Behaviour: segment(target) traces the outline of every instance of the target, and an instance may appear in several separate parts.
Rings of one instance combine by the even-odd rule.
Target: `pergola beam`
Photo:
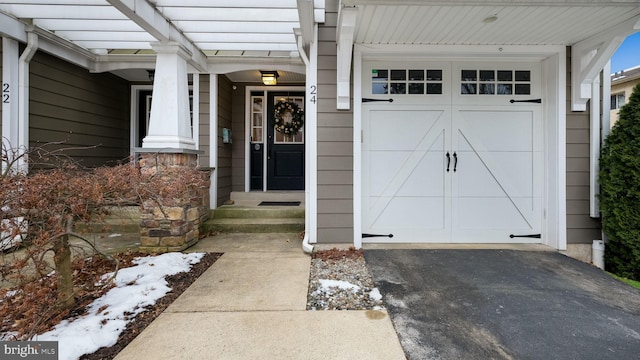
[[[301,34],[305,47],[309,45],[313,38],[313,30],[315,21],[314,16],[314,0],[297,0],[297,4]]]
[[[166,43],[175,42],[179,44],[191,53],[190,58],[188,62],[199,71],[207,71],[207,65],[206,57],[199,48],[168,21],[158,10],[145,0],[108,0],[106,1],[117,9],[160,42]]]

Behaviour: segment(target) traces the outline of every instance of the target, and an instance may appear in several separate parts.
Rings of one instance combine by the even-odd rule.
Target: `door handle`
[[[450,160],[451,162],[450,154],[448,151],[446,154],[447,162],[447,166],[446,171],[449,172],[450,170]]]
[[[453,153],[454,161],[454,167],[453,171],[456,172],[457,168],[458,159],[457,154],[456,152]]]

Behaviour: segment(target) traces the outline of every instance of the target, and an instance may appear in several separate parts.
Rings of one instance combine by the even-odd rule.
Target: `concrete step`
[[[128,206],[126,207],[117,207],[108,209],[109,213],[104,215],[101,217],[89,222],[83,222],[75,224],[75,231],[82,234],[93,233],[140,233],[140,214],[138,206]]]
[[[303,231],[305,226],[305,222],[304,217],[300,218],[217,218],[209,219],[201,225],[201,233],[221,232],[222,233],[295,233]]]
[[[304,191],[270,191],[266,192],[260,191],[254,191],[250,192],[231,192],[230,198],[237,204],[254,203],[255,205],[262,201],[299,201],[304,204],[305,195]]]
[[[269,218],[300,218],[304,219],[305,213],[304,207],[298,206],[247,206],[225,205],[211,211],[211,219],[236,218],[252,219]]]

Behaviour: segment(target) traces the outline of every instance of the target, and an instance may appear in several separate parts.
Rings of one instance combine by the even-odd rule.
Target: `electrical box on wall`
[[[223,143],[227,144],[232,143],[232,136],[231,129],[225,128],[223,128],[222,131],[222,139]]]

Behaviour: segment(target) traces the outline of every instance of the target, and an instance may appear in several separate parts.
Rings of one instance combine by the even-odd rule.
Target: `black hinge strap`
[[[387,102],[392,103],[393,101],[393,99],[392,98],[388,99],[380,99],[366,98],[362,98],[362,102],[364,103],[369,102]]]
[[[541,238],[541,234],[537,234],[521,235],[516,235],[512,234],[508,236],[511,238]]]
[[[513,103],[542,103],[542,99],[536,99],[520,100],[516,100],[512,99],[508,102]]]
[[[386,234],[388,235],[380,234],[371,234],[363,233],[362,236],[362,238],[380,237],[384,237],[393,238],[394,235],[392,234]]]

